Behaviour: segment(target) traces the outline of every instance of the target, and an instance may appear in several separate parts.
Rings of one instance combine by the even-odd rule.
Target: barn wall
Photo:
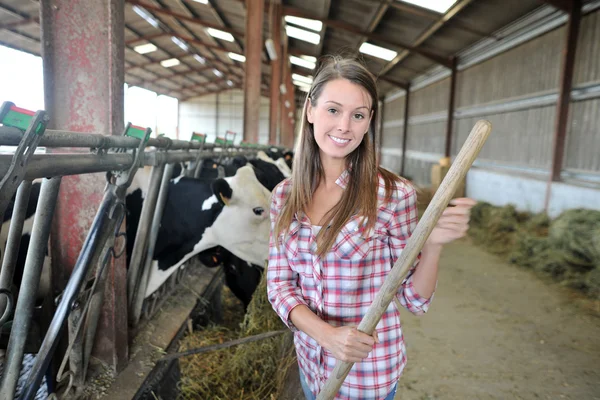
[[[543,208],[551,160],[558,87],[566,29],[564,25],[478,63],[461,69],[460,62],[457,77],[456,105],[451,153],[455,157],[477,119],[488,119],[493,125],[492,134],[482,150],[474,168],[499,173],[494,181],[511,180],[518,175],[539,181],[541,185],[527,184],[532,199],[520,203],[521,208],[535,210]],[[600,55],[600,11],[595,11],[583,17],[580,30],[563,171],[564,184],[553,186],[552,193],[557,208],[570,205],[559,197],[566,192],[563,186],[577,181],[600,192],[600,76],[598,62]],[[449,78],[447,74],[425,85],[417,85],[417,90],[411,92],[405,174],[420,185],[429,186],[431,166],[443,157],[447,116]],[[399,173],[402,154],[402,132],[404,120],[404,96],[399,92],[386,97],[383,127],[382,165]],[[509,198],[488,185],[481,191],[485,179],[469,179],[467,192],[480,196],[484,193],[509,202]],[[600,200],[594,205],[587,206],[600,208]]]
[[[220,93],[194,98],[180,104],[179,115],[179,136],[182,140],[186,140],[195,132],[207,134],[207,141],[212,142],[217,134],[222,137],[228,129],[237,133],[236,143],[242,140],[243,126],[243,91],[235,89]],[[259,143],[268,144],[269,118],[269,98],[261,97],[259,128]]]

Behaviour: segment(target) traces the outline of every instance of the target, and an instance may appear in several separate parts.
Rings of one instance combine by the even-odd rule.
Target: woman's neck
[[[321,161],[323,168],[324,176],[320,184],[328,188],[334,187],[338,178],[339,178],[346,168],[346,160],[342,158],[332,158],[325,155],[321,153]]]

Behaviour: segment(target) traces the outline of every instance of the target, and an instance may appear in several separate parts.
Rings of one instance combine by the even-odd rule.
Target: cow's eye
[[[255,215],[260,216],[263,214],[264,210],[262,207],[257,207],[253,208],[253,211]]]

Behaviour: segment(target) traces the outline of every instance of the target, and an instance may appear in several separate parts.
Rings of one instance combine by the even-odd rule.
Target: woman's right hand
[[[345,362],[359,362],[366,358],[372,350],[374,345],[380,343],[375,329],[371,335],[358,331],[356,327],[348,326],[335,327],[327,337],[323,344],[324,347],[331,352],[336,359]]]

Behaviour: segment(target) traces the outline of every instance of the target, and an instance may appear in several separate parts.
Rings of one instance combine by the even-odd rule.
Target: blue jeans
[[[312,393],[308,386],[304,375],[302,371],[301,370],[299,374],[300,376],[300,383],[306,398],[306,400],[316,400],[316,398]],[[397,388],[397,383],[392,390],[392,392],[386,396],[384,400],[393,400],[395,396]]]

